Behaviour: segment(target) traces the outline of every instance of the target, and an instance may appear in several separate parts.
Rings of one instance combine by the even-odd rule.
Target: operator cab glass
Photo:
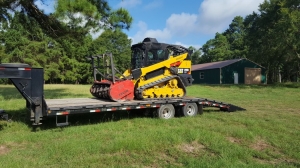
[[[169,54],[168,50],[158,49],[143,50],[139,48],[133,48],[132,51],[132,69],[142,68],[148,66],[161,62],[168,59],[169,55]]]
[[[135,48],[133,49],[132,50],[131,63],[132,69],[136,69],[144,67],[143,66],[143,62],[145,55],[144,51],[139,48]]]
[[[189,51],[183,47],[176,45],[171,45],[163,43],[158,43],[156,39],[154,38],[145,38],[142,43],[140,43],[136,44],[131,47],[132,53],[131,61],[132,65],[131,69],[136,69],[145,67],[150,66],[163,61],[169,59],[170,54],[171,55],[175,57],[183,53]]]

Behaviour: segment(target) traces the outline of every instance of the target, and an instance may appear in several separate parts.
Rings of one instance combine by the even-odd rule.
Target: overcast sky
[[[192,46],[199,49],[207,40],[214,38],[215,32],[222,32],[227,29],[232,20],[236,16],[240,16],[244,17],[254,11],[257,11],[259,4],[263,2],[263,0],[184,0],[186,1],[180,0],[108,0],[110,6],[114,9],[122,7],[128,10],[134,20],[132,25],[129,31],[125,30],[123,31],[133,40],[133,44],[140,42],[146,37],[152,37],[157,38],[157,41],[174,44],[180,44],[187,47]],[[35,3],[47,12],[53,11],[53,6],[54,2],[50,0],[43,5],[39,0]]]

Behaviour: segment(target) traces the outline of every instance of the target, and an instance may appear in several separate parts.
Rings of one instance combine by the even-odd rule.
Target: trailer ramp
[[[200,100],[200,104],[201,104],[205,107],[213,107],[220,108],[221,111],[235,112],[236,111],[243,111],[247,110],[243,108],[229,103],[219,101],[215,100],[212,100],[204,98],[199,98]]]

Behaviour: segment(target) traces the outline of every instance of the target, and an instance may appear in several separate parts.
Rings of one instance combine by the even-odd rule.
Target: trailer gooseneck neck
[[[33,122],[33,125],[41,125],[40,120],[41,121],[43,116],[46,116],[46,104],[44,98],[44,75],[43,68],[33,68],[28,65],[29,64],[8,63],[4,63],[6,64],[0,64],[0,78],[8,78],[13,84],[21,94],[26,101],[26,106],[30,111],[31,116],[30,117]]]

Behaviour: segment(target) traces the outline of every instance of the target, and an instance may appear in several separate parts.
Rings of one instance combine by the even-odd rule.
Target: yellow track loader
[[[90,91],[93,96],[100,98],[110,99],[114,101],[127,101],[135,99],[141,100],[181,98],[185,96],[186,92],[186,87],[192,85],[193,80],[191,74],[191,61],[190,59],[191,51],[184,47],[179,45],[174,45],[162,43],[158,43],[155,38],[145,38],[142,43],[132,45],[131,68],[126,70],[120,77],[116,77],[115,73],[116,69],[113,64],[112,56],[110,55],[112,74],[106,75],[102,75],[103,79],[99,81],[96,78],[95,73],[100,73],[93,64],[95,81]]]

